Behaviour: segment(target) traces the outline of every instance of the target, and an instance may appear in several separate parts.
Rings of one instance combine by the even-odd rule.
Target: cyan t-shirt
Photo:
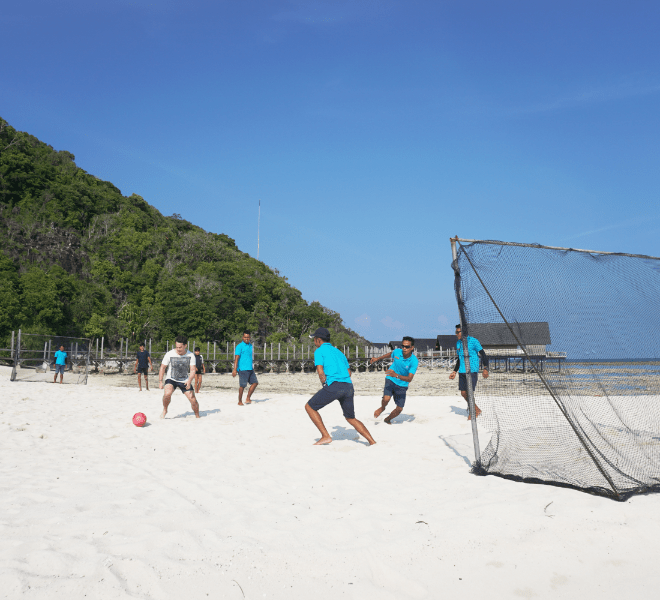
[[[478,352],[483,349],[480,343],[477,339],[470,336],[467,336],[468,353],[470,362],[470,369],[471,373],[477,373],[479,370],[479,359]],[[462,340],[457,340],[456,348],[459,359],[460,360],[459,373],[466,373],[464,361],[464,353]]]
[[[56,362],[57,365],[65,365],[66,363],[67,353],[63,351],[57,350],[54,355]]]
[[[413,353],[408,359],[404,358],[402,349],[396,349],[391,353],[392,363],[390,369],[399,375],[406,376],[416,373],[418,366],[418,358]],[[393,381],[397,385],[403,387],[409,387],[409,382],[398,379],[388,375],[387,378]]]
[[[316,349],[314,353],[315,366],[322,366],[326,377],[326,384],[330,385],[335,382],[341,382],[352,383],[349,371],[349,364],[344,354],[328,342],[326,342]]]
[[[237,370],[242,371],[246,371],[253,370],[253,345],[240,342],[235,349],[235,356],[240,356],[238,363]]]

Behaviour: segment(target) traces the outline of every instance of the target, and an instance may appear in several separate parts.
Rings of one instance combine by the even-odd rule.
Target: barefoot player
[[[59,350],[54,353],[55,365],[55,374],[53,383],[56,383],[58,373],[60,376],[60,384],[64,383],[63,382],[63,376],[66,366],[67,354],[64,350],[64,346],[61,344]]]
[[[199,418],[199,407],[192,384],[196,370],[196,363],[194,354],[187,349],[187,338],[183,336],[178,336],[175,341],[175,348],[166,353],[161,364],[159,374],[159,389],[164,389],[163,404],[164,409],[160,417],[165,419],[174,389],[179,389],[189,400],[195,416]],[[167,375],[163,382],[165,374]]]
[[[142,373],[144,375],[146,390],[149,391],[148,376],[148,372],[153,369],[153,364],[149,352],[145,348],[144,344],[140,344],[137,354],[134,369],[138,376],[139,391],[142,391],[141,380]]]
[[[488,378],[489,374],[488,370],[489,362],[487,357],[479,341],[475,338],[468,335],[466,339],[468,350],[469,361],[472,389],[474,393],[478,381],[479,361],[480,356],[483,364],[483,377]],[[467,382],[467,378],[462,339],[462,334],[461,325],[457,323],[456,328],[457,343],[456,345],[458,357],[454,369],[449,378],[453,380],[458,372],[459,374],[459,391],[468,404]],[[477,418],[482,412],[477,405],[475,400],[475,414]],[[468,421],[472,416],[468,414]]]
[[[354,407],[354,390],[351,378],[351,373],[348,362],[343,353],[330,344],[330,332],[324,328],[318,328],[310,337],[314,339],[316,349],[314,355],[315,363],[318,375],[323,386],[321,390],[312,397],[305,406],[306,411],[321,434],[321,438],[314,445],[326,445],[331,443],[332,439],[325,427],[318,411],[322,408],[335,400],[339,400],[345,419],[372,445],[376,443],[362,422],[355,418]]]
[[[205,372],[205,367],[203,355],[200,354],[201,350],[198,346],[194,350],[196,364],[195,385],[195,394],[199,393],[202,385],[202,377]]]
[[[402,339],[402,347],[379,357],[371,358],[371,365],[380,360],[392,358],[391,368],[386,373],[386,378],[381,407],[375,411],[374,417],[378,418],[385,410],[390,399],[394,396],[395,409],[383,420],[388,424],[401,413],[405,404],[407,389],[418,368],[418,358],[413,354],[414,346],[414,338],[407,336]]]
[[[238,405],[243,405],[242,399],[244,388],[250,385],[245,404],[251,404],[251,397],[258,384],[258,381],[253,369],[253,346],[251,343],[251,336],[249,332],[245,331],[242,337],[243,341],[236,346],[234,362],[232,373],[233,377],[239,376],[239,384]]]

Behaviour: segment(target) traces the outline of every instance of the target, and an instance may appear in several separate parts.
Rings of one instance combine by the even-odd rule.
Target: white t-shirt
[[[182,356],[177,353],[176,349],[172,349],[163,356],[162,364],[168,366],[165,379],[170,379],[174,381],[185,383],[190,376],[190,366],[195,364],[195,356],[192,352],[188,351]]]

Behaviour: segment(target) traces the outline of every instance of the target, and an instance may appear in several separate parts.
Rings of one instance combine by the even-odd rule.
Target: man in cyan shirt
[[[306,411],[321,434],[321,438],[314,445],[326,445],[332,443],[332,438],[325,427],[318,411],[335,400],[339,400],[345,419],[372,445],[376,443],[362,422],[355,418],[354,405],[354,390],[351,378],[351,373],[348,362],[343,353],[329,343],[330,339],[330,332],[325,328],[318,328],[310,337],[314,339],[316,349],[314,354],[315,364],[319,378],[323,386],[321,390],[314,395],[305,406]]]
[[[466,339],[468,350],[470,378],[473,393],[477,385],[480,359],[483,364],[483,377],[488,379],[489,373],[488,369],[489,361],[479,341],[475,338],[468,335]],[[468,404],[468,413],[469,407],[467,387],[467,375],[462,338],[462,329],[460,324],[456,324],[456,330],[457,342],[456,346],[457,352],[457,360],[453,371],[449,376],[452,380],[456,377],[456,372],[459,372],[459,391]],[[478,417],[482,412],[477,405],[475,400],[475,416]],[[471,420],[471,415],[468,414],[468,420]]]
[[[175,341],[175,348],[166,353],[161,364],[159,374],[159,387],[164,390],[163,404],[164,409],[160,417],[165,419],[174,389],[179,389],[188,399],[196,417],[200,419],[199,407],[192,384],[196,370],[195,355],[187,349],[187,338],[183,336],[178,336]]]
[[[64,346],[61,344],[59,350],[55,352],[54,356],[55,360],[55,374],[53,383],[56,383],[58,372],[60,376],[60,384],[64,383],[63,382],[63,376],[66,364],[67,354],[64,350]]]
[[[243,405],[242,398],[244,388],[250,385],[245,404],[251,404],[251,397],[258,384],[257,378],[253,368],[253,346],[251,343],[251,334],[245,330],[242,337],[243,341],[236,346],[234,362],[232,373],[233,377],[239,376],[239,384],[238,405]]]
[[[391,358],[393,362],[387,373],[381,406],[375,412],[373,417],[378,418],[384,411],[390,399],[394,397],[396,408],[383,420],[388,424],[401,413],[405,404],[407,389],[418,368],[418,358],[413,354],[414,346],[414,338],[407,336],[402,339],[402,347],[382,356],[371,358],[371,365],[380,360]]]

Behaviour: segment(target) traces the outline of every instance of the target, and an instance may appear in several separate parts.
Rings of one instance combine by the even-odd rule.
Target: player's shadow
[[[451,406],[451,411],[452,413],[465,417],[469,416],[468,415],[468,411],[467,409],[454,406]]]
[[[365,445],[369,445],[367,441],[362,441],[361,437],[355,429],[342,426],[334,426],[333,430],[330,434],[334,442],[335,441],[346,440],[353,441]]]
[[[472,467],[472,463],[468,457],[460,452],[448,439],[442,436],[438,436],[453,453],[457,456],[463,459],[466,464],[470,467]]]
[[[402,424],[406,422],[411,422],[415,420],[415,415],[401,414],[396,417],[389,423],[392,425],[398,425]]]
[[[267,402],[271,400],[271,398],[267,398],[259,399],[251,398],[251,403],[260,403]]]
[[[210,410],[200,410],[200,417],[204,417],[212,414],[221,412],[221,409],[212,409]],[[191,410],[186,412],[171,418],[173,419],[186,418],[195,415]]]

